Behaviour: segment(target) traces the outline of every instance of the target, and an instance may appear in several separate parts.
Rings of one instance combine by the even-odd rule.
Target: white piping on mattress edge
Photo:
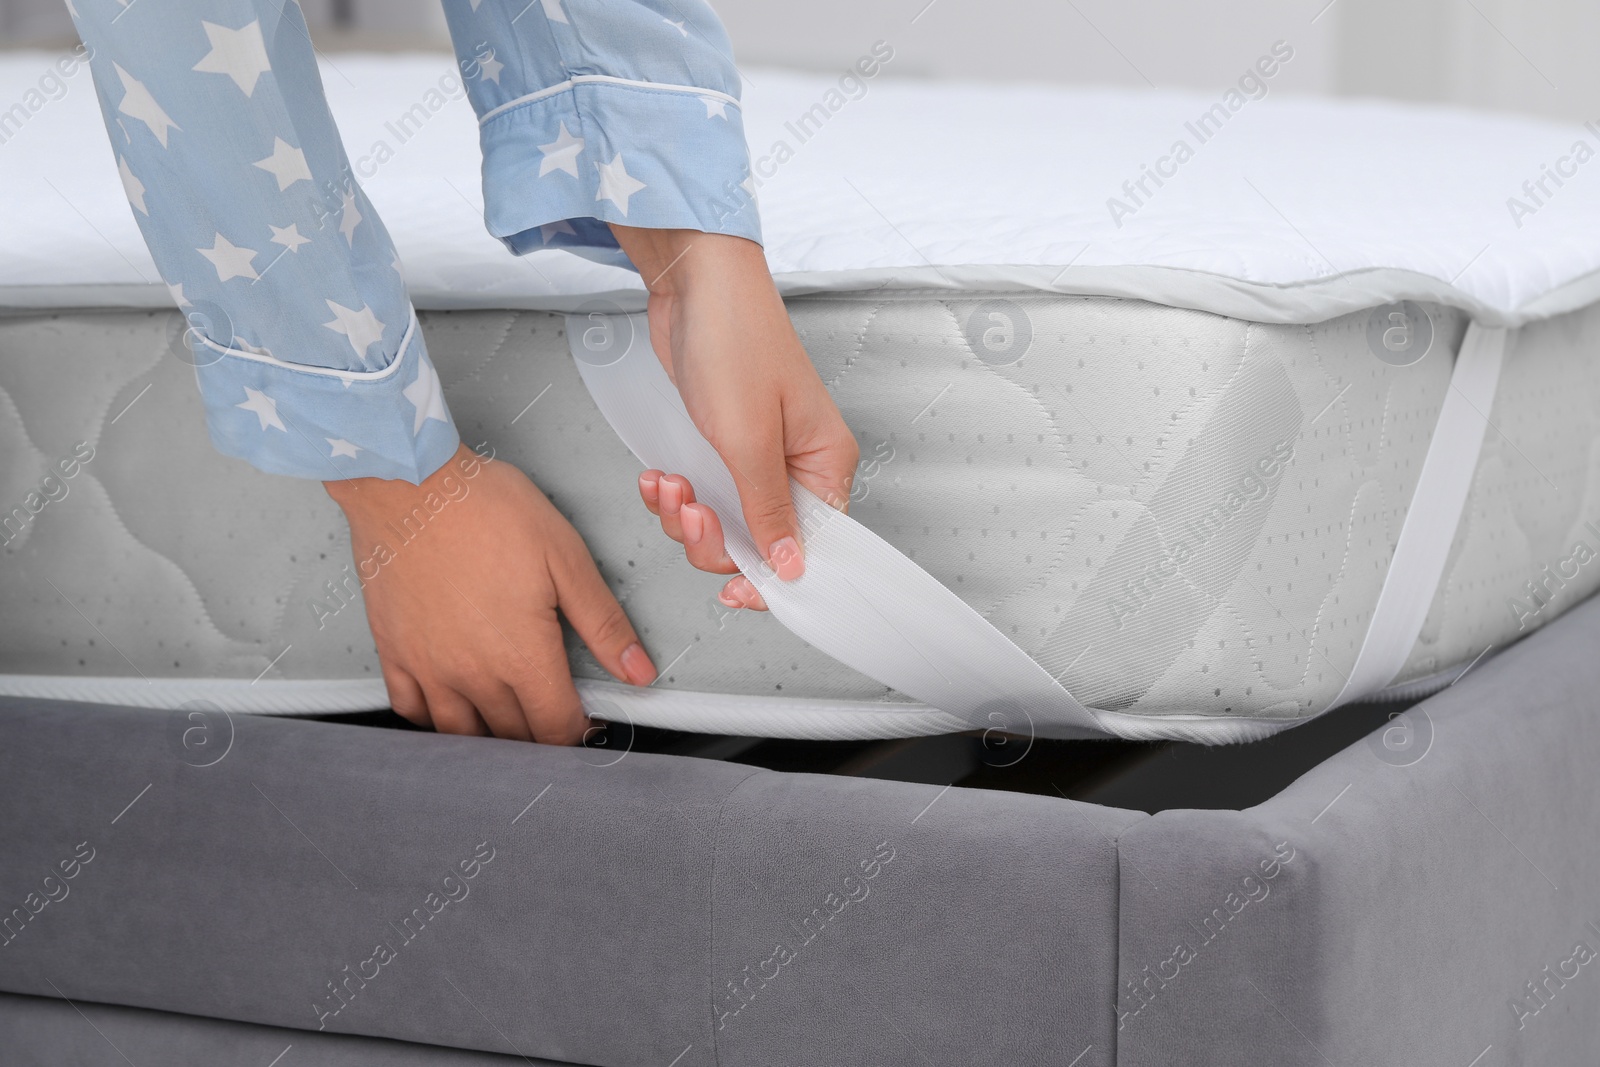
[[[868,740],[962,732],[967,724],[923,704],[825,700],[636,688],[613,682],[576,678],[575,683],[590,715],[617,709],[631,724],[700,733],[750,735],[752,713],[760,718],[761,736],[815,740]],[[207,701],[223,711],[291,717],[388,709],[385,685],[378,679],[291,680],[195,679],[0,674],[0,696],[58,700],[174,711],[188,701]],[[1097,713],[1116,722],[1120,737],[1141,740],[1173,740],[1209,744],[1228,744],[1260,739],[1306,721],[1239,717],[1170,716],[1157,718],[1114,712]],[[1106,739],[1104,735],[1063,731],[1039,736]]]
[[[90,703],[173,710],[190,701],[207,701],[226,711],[288,715],[308,715],[334,712],[380,710],[390,705],[381,679],[275,680],[157,678],[89,676],[0,674],[0,696],[79,701]]]

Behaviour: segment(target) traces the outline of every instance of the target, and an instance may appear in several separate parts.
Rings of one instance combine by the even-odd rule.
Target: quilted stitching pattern
[[[882,293],[797,300],[790,307],[798,329],[863,446],[853,514],[909,554],[1093,705],[1139,714],[1306,716],[1326,706],[1355,658],[1448,383],[1449,361],[1436,356],[1399,369],[1371,356],[1364,313],[1309,326],[1265,325],[1111,298]],[[0,622],[0,672],[181,678],[361,679],[377,669],[359,600],[347,592],[348,543],[337,512],[314,483],[270,477],[193,444],[204,427],[187,365],[165,354],[169,315],[125,311],[0,319],[0,506],[12,507],[81,439],[97,450],[64,499],[48,504],[0,553],[0,600],[12,608]],[[768,617],[728,612],[713,600],[719,579],[691,570],[635,500],[635,462],[590,403],[567,354],[561,317],[538,312],[438,312],[422,321],[463,438],[527,469],[582,532],[665,674],[660,686],[698,692],[897,702],[904,698],[816,653]],[[1548,622],[1600,585],[1600,561],[1552,586],[1542,568],[1572,566],[1573,545],[1600,515],[1600,308],[1523,328],[1511,352],[1463,524],[1427,624],[1401,680],[1430,677]],[[971,330],[995,298],[1009,301],[1032,333],[1021,359],[996,359]],[[1461,313],[1432,306],[1439,355],[1458,346],[1466,325]],[[1520,619],[1511,604],[1543,579],[1547,603]],[[1172,575],[1153,569],[1181,540],[1192,554]],[[1250,473],[1276,447],[1291,456],[1270,479]],[[606,677],[573,641],[575,672]]]

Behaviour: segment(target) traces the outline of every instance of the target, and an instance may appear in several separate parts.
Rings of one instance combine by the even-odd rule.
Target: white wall
[[[1300,92],[1386,96],[1577,118],[1600,118],[1600,3],[1595,0],[938,0],[818,0],[805,4],[759,0],[713,0],[735,40],[742,61],[826,68],[839,65],[877,37],[896,45],[895,72],[947,76],[1213,88],[1232,80],[1277,38],[1293,44],[1297,55],[1275,87]]]
[[[733,38],[741,62],[827,68],[844,65],[880,37],[895,45],[895,74],[1175,87],[1210,88],[1233,81],[1277,40],[1289,41],[1296,54],[1276,85],[1302,92],[1331,92],[1336,84],[1335,59],[1339,36],[1329,15],[1311,24],[1318,7],[1299,0],[1002,0],[881,0],[816,0],[803,4],[759,0],[713,0]]]
[[[1295,58],[1274,82],[1279,91],[1384,96],[1517,110],[1573,118],[1600,118],[1600,0],[932,0],[712,0],[732,33],[741,62],[830,70],[852,60],[879,38],[894,44],[896,74],[1212,89],[1227,84],[1280,38],[1295,47]],[[355,32],[318,33],[323,47],[444,45],[443,23],[435,0],[301,0],[313,27],[326,27],[336,9],[351,12]],[[72,32],[61,0],[0,0],[0,45],[64,44]]]
[[[1516,110],[1569,118],[1600,119],[1600,4],[1592,0],[1339,0],[1340,52],[1338,89],[1341,93],[1443,101],[1488,108]]]

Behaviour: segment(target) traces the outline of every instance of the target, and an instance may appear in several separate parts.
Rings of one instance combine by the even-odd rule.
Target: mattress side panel
[[[378,678],[376,657],[353,581],[347,527],[318,483],[266,475],[211,448],[178,313],[84,312],[0,319],[0,468],[1,508],[0,599],[9,608],[0,627],[0,670],[10,673],[170,678]]]
[[[1466,322],[1458,312],[1432,307],[1433,347],[1426,359],[1399,367],[1374,356],[1370,312],[1305,327],[1254,324],[1128,300],[1012,294],[897,293],[795,300],[789,307],[799,333],[862,446],[851,513],[930,572],[1093,706],[1135,714],[1302,718],[1327,706],[1357,655],[1423,460]],[[383,701],[356,568],[339,512],[315,484],[267,476],[209,449],[176,314],[88,312],[0,319],[0,486],[6,533],[0,578],[0,670],[19,675],[372,682],[367,703]],[[591,545],[601,571],[665,673],[659,687],[696,693],[904,704],[904,698],[806,645],[766,614],[727,610],[715,600],[718,578],[693,570],[636,501],[637,463],[595,410],[567,353],[561,318],[540,312],[426,313],[422,321],[450,403],[467,441],[529,472]],[[1580,541],[1600,553],[1600,385],[1592,353],[1600,309],[1525,328],[1512,352],[1453,559],[1405,678],[1457,666],[1542,624],[1600,584]],[[571,634],[568,653],[580,679],[608,676]],[[70,479],[58,470],[87,451]]]
[[[1416,645],[1397,681],[1423,678],[1468,662],[1489,649],[1499,649],[1541,628],[1600,589],[1600,304],[1517,329],[1509,346],[1476,473],[1440,586]]]

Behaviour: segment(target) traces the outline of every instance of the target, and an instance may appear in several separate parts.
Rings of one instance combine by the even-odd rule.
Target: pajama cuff
[[[211,439],[217,449],[267,472],[327,481],[363,477],[403,479],[417,484],[447,462],[457,449],[459,436],[445,404],[442,387],[413,314],[396,358],[380,371],[352,372],[291,364],[260,354],[222,347],[202,335],[190,334]]]
[[[480,123],[487,229],[518,255],[549,246],[592,250],[591,257],[626,265],[606,222],[646,228],[679,228],[744,237],[760,243],[761,235],[739,103],[727,94],[694,87],[668,87],[589,74],[510,102],[485,113]]]

